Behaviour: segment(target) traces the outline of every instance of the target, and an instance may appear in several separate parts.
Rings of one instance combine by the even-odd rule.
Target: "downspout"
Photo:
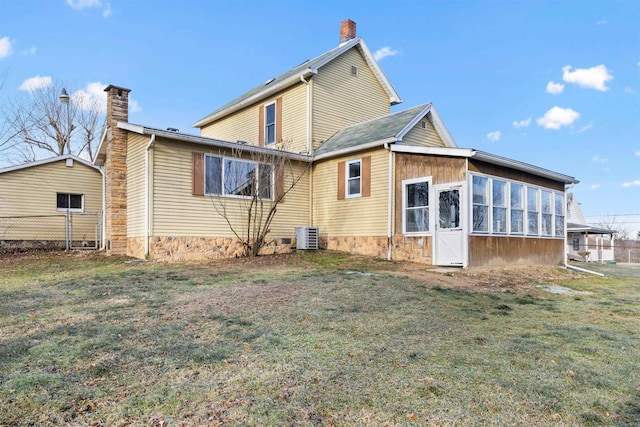
[[[150,208],[149,197],[150,193],[149,188],[149,152],[156,139],[156,135],[152,133],[150,140],[145,149],[145,188],[144,195],[145,199],[144,220],[144,255],[146,259],[149,255],[149,251],[150,217]]]
[[[307,154],[311,154],[311,146],[310,125],[310,86],[309,82],[301,74],[300,79],[306,86],[306,148]]]
[[[393,154],[389,144],[385,142],[384,147],[389,152],[388,161],[388,209],[387,216],[388,214],[387,229],[387,260],[391,261],[392,257],[392,222],[393,184]]]
[[[103,167],[98,167],[102,177],[102,210],[101,221],[102,223],[100,229],[101,236],[101,240],[100,251],[104,251],[106,246],[105,237],[106,212],[106,176]]]
[[[574,184],[572,182],[567,189],[565,186],[563,209],[564,209],[564,239],[563,255],[565,268],[569,269],[572,267],[568,263],[568,242],[567,219],[568,221],[567,214],[568,214],[567,209],[567,203],[568,199],[567,195],[569,191],[573,188]]]

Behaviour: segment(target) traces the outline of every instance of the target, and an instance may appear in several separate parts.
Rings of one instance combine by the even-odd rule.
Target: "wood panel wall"
[[[469,159],[469,172],[477,172],[498,177],[506,178],[544,187],[563,192],[565,188],[564,183],[545,178],[497,165],[495,165],[472,159]]]
[[[564,261],[564,239],[547,239],[500,236],[469,236],[469,267],[518,264],[523,265],[562,265]]]

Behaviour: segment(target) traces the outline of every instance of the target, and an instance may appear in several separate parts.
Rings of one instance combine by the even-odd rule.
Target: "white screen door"
[[[462,266],[464,262],[464,236],[462,216],[462,208],[463,200],[461,186],[445,186],[436,187],[436,209],[435,264],[440,265],[451,265]]]

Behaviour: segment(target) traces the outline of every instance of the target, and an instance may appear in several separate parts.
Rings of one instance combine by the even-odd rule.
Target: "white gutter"
[[[388,152],[389,156],[388,157],[388,211],[387,213],[388,217],[387,232],[387,260],[391,261],[392,257],[392,219],[393,187],[393,153],[388,143],[384,143],[384,147]]]
[[[566,268],[568,269],[586,273],[592,274],[603,277],[605,276],[604,274],[590,270],[575,266],[566,264]]]
[[[148,143],[145,149],[145,188],[144,195],[145,199],[144,212],[144,253],[145,259],[149,254],[150,216],[150,208],[149,197],[150,193],[149,188],[149,152],[151,147],[154,143],[156,139],[156,135],[152,134]]]
[[[306,86],[306,142],[307,154],[311,153],[311,145],[310,124],[310,116],[311,112],[310,107],[310,84],[306,79],[305,81],[304,75],[300,75],[300,79]]]
[[[104,251],[106,244],[105,240],[106,210],[106,176],[103,168],[101,166],[99,169],[102,179],[102,210],[101,221],[102,223],[100,229],[101,236],[101,240],[100,251]]]
[[[314,156],[314,160],[319,160],[338,156],[350,153],[364,150],[377,147],[386,144],[394,144],[398,140],[394,137],[384,139],[368,143],[342,149]]]

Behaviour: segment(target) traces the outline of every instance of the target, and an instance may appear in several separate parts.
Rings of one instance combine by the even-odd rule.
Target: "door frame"
[[[459,189],[460,217],[460,227],[462,250],[461,254],[463,263],[454,265],[466,268],[468,265],[468,231],[467,216],[468,209],[467,190],[467,181],[459,181],[434,185],[433,184],[434,218],[432,253],[433,264],[438,266],[438,251],[439,215],[439,200],[438,195],[440,191],[444,191],[452,189]]]

